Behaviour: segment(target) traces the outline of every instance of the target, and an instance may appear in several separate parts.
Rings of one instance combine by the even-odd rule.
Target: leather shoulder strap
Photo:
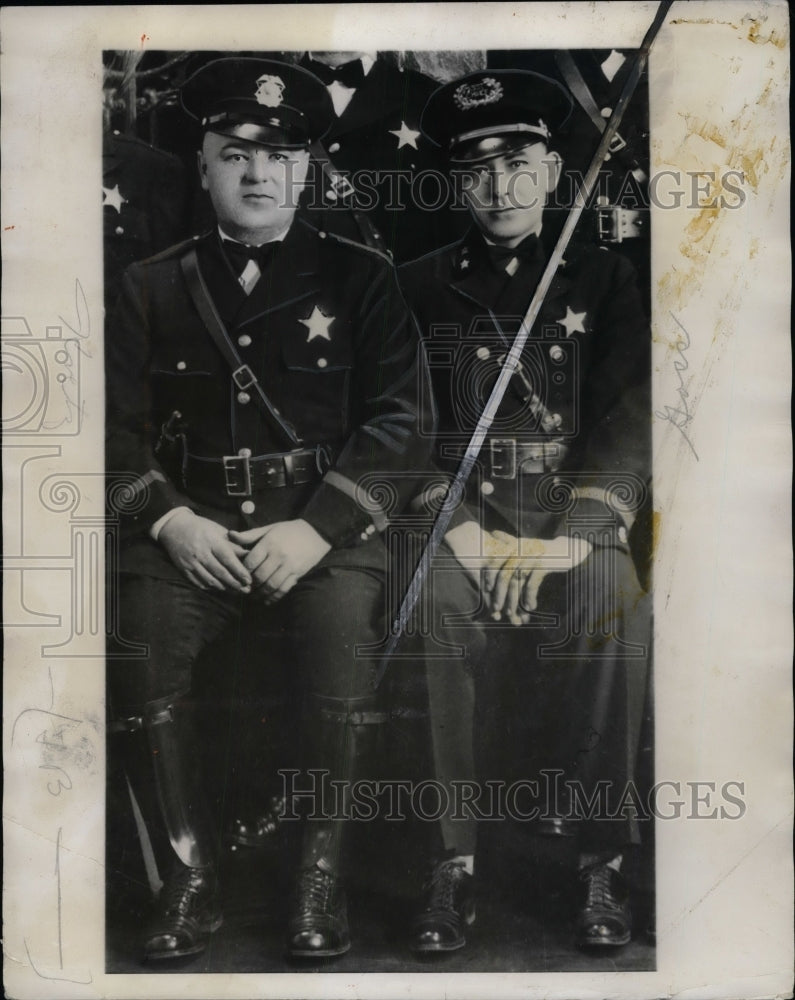
[[[180,261],[191,298],[206,328],[231,370],[234,383],[240,391],[251,391],[264,416],[275,429],[286,438],[292,447],[300,447],[303,443],[292,424],[281,415],[265,392],[252,369],[242,361],[228,333],[211,297],[199,268],[196,250],[192,248]]]

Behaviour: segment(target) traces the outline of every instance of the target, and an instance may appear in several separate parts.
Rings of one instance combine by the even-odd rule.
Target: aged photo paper
[[[158,149],[159,193],[135,222],[146,256],[207,227],[207,206],[177,214],[180,184],[195,194],[192,134],[181,130],[177,95],[162,96],[211,59],[243,53],[298,64],[303,54],[372,54],[378,63],[444,84],[480,72],[456,91],[447,113],[500,104],[515,69],[564,78],[589,145],[562,147],[569,167],[583,176],[614,107],[595,105],[581,74],[590,66],[604,85],[624,79],[660,7],[657,3],[459,3],[5,8],[0,12],[2,111],[2,259],[4,708],[3,712],[4,992],[14,998],[257,997],[775,997],[792,995],[793,950],[790,441],[789,16],[784,2],[679,0],[668,7],[617,131],[634,139],[642,161],[624,165],[620,141],[611,144],[607,169],[624,178],[621,213],[593,200],[603,246],[632,262],[651,323],[651,492],[645,527],[653,676],[644,708],[638,786],[648,809],[636,859],[624,867],[637,890],[631,943],[616,949],[577,949],[570,933],[570,882],[557,877],[569,833],[555,816],[537,854],[525,864],[522,822],[481,824],[476,874],[481,873],[478,916],[461,951],[418,957],[406,948],[411,901],[421,885],[420,862],[395,824],[357,842],[359,874],[350,880],[352,949],[337,961],[290,962],[283,952],[288,890],[278,853],[224,840],[222,870],[233,874],[235,904],[207,952],[173,962],[141,962],[137,940],[158,875],[136,797],[109,745],[106,651],[119,639],[114,577],[123,500],[108,494],[105,473],[105,330],[126,259],[125,188],[106,174],[111,130],[122,124],[136,66],[138,115],[162,102],[144,139]],[[448,228],[396,223],[392,255],[400,265],[463,236],[461,211]],[[544,351],[565,372],[589,320],[574,306],[557,323],[562,336]],[[301,319],[309,346],[326,354],[311,365],[335,370],[329,315],[317,310]],[[386,131],[409,155],[425,142],[406,102]],[[419,726],[409,697],[397,733],[407,748],[398,761],[414,767]],[[260,104],[279,107],[284,81],[270,75],[260,84]],[[494,740],[501,747],[500,710],[532,689],[500,692]],[[226,758],[213,760],[215,788],[227,789]],[[211,720],[206,751],[234,721]],[[456,258],[459,278],[471,264],[466,242]],[[267,767],[293,763],[277,750]],[[570,206],[559,187],[561,225]]]

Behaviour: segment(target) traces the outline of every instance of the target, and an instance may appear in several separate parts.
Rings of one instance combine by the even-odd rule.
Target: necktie
[[[356,59],[335,68],[311,59],[307,61],[307,68],[327,86],[336,81],[347,87],[355,89],[361,85],[365,78],[363,66],[360,59]]]
[[[507,270],[511,275],[515,272],[522,260],[532,260],[538,258],[541,252],[541,244],[537,235],[533,234],[527,237],[517,246],[512,248],[487,244],[487,253],[492,266],[499,271]],[[516,264],[511,266],[515,259]]]
[[[274,242],[266,243],[258,247],[248,246],[232,240],[224,239],[222,243],[224,251],[243,289],[247,295],[253,290],[262,272],[274,255],[275,249],[278,244]]]

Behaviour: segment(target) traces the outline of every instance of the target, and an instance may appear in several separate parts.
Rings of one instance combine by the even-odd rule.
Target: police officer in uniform
[[[177,158],[146,143],[136,137],[109,129],[103,133],[103,203],[105,304],[109,308],[113,306],[120,290],[122,274],[129,265],[165,249],[188,235],[188,193],[184,168]]]
[[[499,408],[445,540],[482,596],[479,622],[491,650],[484,664],[483,718],[502,741],[501,776],[537,778],[531,760],[589,797],[607,787],[607,803],[589,816],[569,804],[540,802],[540,810],[554,830],[571,818],[577,836],[582,893],[577,919],[577,941],[584,946],[618,946],[630,940],[632,925],[627,885],[620,871],[624,855],[639,838],[633,810],[621,810],[621,794],[633,779],[646,682],[650,633],[648,601],[637,580],[629,545],[634,519],[645,494],[650,468],[650,336],[631,266],[618,254],[581,242],[571,242]],[[432,95],[422,117],[423,132],[447,152],[451,170],[460,171],[474,225],[463,239],[401,269],[400,281],[425,341],[439,412],[437,463],[454,474],[549,258],[543,230],[544,206],[560,178],[563,163],[554,142],[571,112],[571,96],[558,82],[527,71],[485,70],[447,84]],[[444,858],[429,884],[415,925],[414,948],[424,952],[461,946],[472,895],[472,858]],[[435,739],[448,749],[436,762],[472,755],[472,686],[466,676],[455,682],[454,660],[441,680],[429,671],[429,687],[443,685],[444,718],[434,725]],[[515,758],[527,768],[510,774]]]
[[[389,512],[382,497],[399,506],[417,487],[407,471],[423,469],[429,448],[416,429],[426,386],[413,327],[390,264],[382,255],[314,229],[295,217],[295,205],[307,172],[309,142],[325,132],[333,114],[324,84],[299,67],[262,59],[224,58],[203,67],[182,87],[181,102],[204,128],[199,167],[218,219],[213,231],[129,268],[107,338],[107,461],[116,509],[123,509],[126,527],[118,578],[119,636],[147,651],[138,657],[108,656],[113,729],[124,739],[127,774],[147,814],[154,841],[161,832],[169,863],[154,920],[145,932],[144,957],[161,960],[200,953],[220,923],[215,864],[217,834],[204,808],[195,734],[186,707],[194,665],[202,650],[248,615],[266,636],[269,628],[288,638],[304,694],[301,731],[305,766],[326,770],[330,780],[353,781],[378,715],[374,706],[372,663],[355,657],[355,646],[381,641],[386,553],[380,538]],[[345,821],[336,814],[306,823],[289,924],[287,948],[290,956],[334,956],[348,950],[349,938],[341,865]],[[259,653],[267,670],[269,645],[264,638]],[[394,473],[394,490],[383,488]]]
[[[326,176],[317,178],[322,182],[313,193],[314,210],[322,212],[323,225],[352,239],[365,240],[361,225],[344,206],[355,203],[382,239],[380,245],[393,256],[396,263],[412,260],[463,234],[468,217],[461,207],[454,209],[452,190],[446,182],[443,156],[419,129],[421,111],[438,84],[428,76],[410,69],[400,69],[378,52],[345,52],[308,52],[300,63],[325,82],[334,105],[334,120],[322,144],[332,168],[348,179],[353,191],[346,197],[347,186],[335,190]]]

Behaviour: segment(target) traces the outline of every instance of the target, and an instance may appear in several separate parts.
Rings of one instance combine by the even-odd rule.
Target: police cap
[[[570,116],[573,102],[567,90],[555,80],[530,71],[506,70],[482,70],[446,84],[435,91],[426,103],[421,120],[421,129],[432,142],[446,149],[452,162],[466,162],[499,156],[535,141],[549,142],[552,135],[561,129]]]
[[[272,60],[239,57],[218,59],[205,65],[186,81],[181,89],[180,96],[184,109],[201,123],[204,130],[264,144],[293,148],[300,148],[321,137],[328,129],[333,119],[333,105],[325,86],[313,74],[298,66]]]

